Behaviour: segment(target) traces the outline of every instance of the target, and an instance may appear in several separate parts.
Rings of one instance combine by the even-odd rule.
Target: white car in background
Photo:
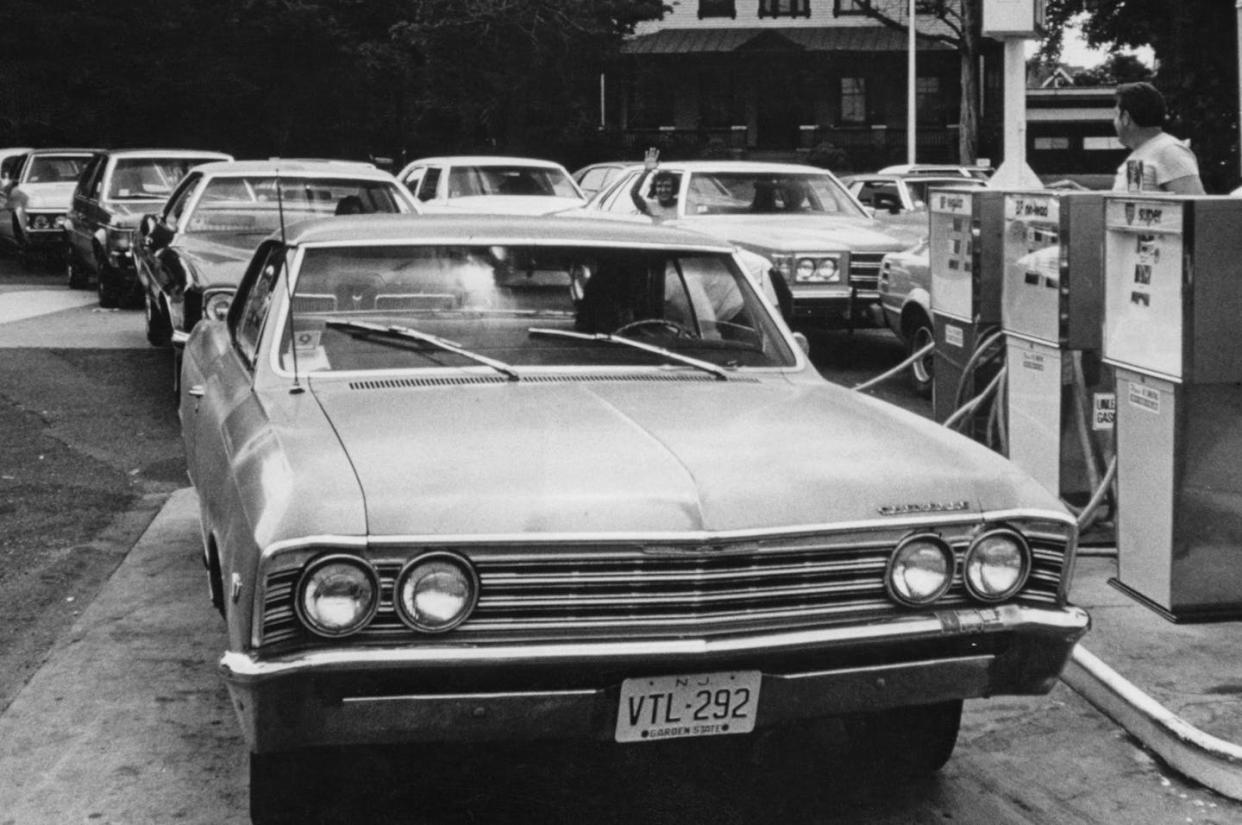
[[[407,164],[396,177],[416,196],[424,213],[476,213],[526,215],[542,215],[583,206],[586,198],[567,170],[555,162],[531,158],[500,156],[445,156],[423,158]]]
[[[63,227],[80,173],[99,150],[88,148],[29,149],[23,154],[14,155],[0,162],[0,244],[16,252],[24,259],[39,253],[58,253],[63,247]]]

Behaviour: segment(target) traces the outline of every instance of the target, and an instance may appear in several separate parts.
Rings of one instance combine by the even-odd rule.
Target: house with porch
[[[810,159],[842,172],[867,170],[907,160],[908,34],[902,27],[890,27],[863,14],[854,0],[669,0],[663,19],[642,24],[625,46],[621,64],[607,77],[609,109],[604,128],[618,130],[629,147],[661,146],[674,157],[710,154],[769,159]],[[918,162],[957,163],[962,85],[959,52],[941,41],[916,39],[916,140]],[[980,156],[996,158],[1000,151],[1002,114],[1001,43],[987,40],[979,64]],[[943,23],[930,14],[916,14],[916,31],[943,31]],[[928,0],[918,0],[915,10],[929,6]],[[905,2],[894,2],[895,9],[909,8]]]

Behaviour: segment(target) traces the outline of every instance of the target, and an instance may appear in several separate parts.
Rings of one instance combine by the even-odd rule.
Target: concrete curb
[[[1217,738],[1198,729],[1164,707],[1124,678],[1081,645],[1077,645],[1062,675],[1062,681],[1115,721],[1181,774],[1231,799],[1242,801],[1242,746]]]

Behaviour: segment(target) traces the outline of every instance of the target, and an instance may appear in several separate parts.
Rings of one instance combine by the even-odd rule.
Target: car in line
[[[878,285],[879,295],[879,311],[883,325],[892,331],[903,343],[909,356],[935,342],[934,326],[932,321],[930,259],[928,238],[924,237],[919,243],[907,250],[887,254],[882,260]],[[931,397],[934,381],[935,355],[933,350],[911,363],[909,376],[912,388],[923,398]]]
[[[227,313],[235,288],[256,247],[266,237],[298,221],[327,216],[374,213],[416,214],[419,210],[406,190],[389,174],[366,164],[276,159],[206,163],[190,170],[169,196],[161,211],[143,216],[139,224],[135,256],[136,271],[143,286],[147,339],[155,346],[173,345],[173,385],[179,381],[182,344],[201,318],[223,318]]]
[[[66,280],[70,289],[83,289],[95,283],[101,307],[142,304],[144,294],[134,264],[134,240],[140,218],[163,204],[190,168],[204,163],[233,160],[232,156],[222,152],[162,148],[109,150],[96,153],[87,163],[77,183],[64,225],[64,260]]]
[[[63,224],[70,207],[77,181],[87,162],[100,150],[91,148],[38,148],[7,158],[0,166],[0,245],[15,252],[24,261],[28,262],[37,257],[51,257],[63,251]]]
[[[633,164],[627,161],[597,162],[580,168],[573,172],[573,177],[585,197],[589,199],[609,184]]]
[[[528,215],[542,215],[582,206],[586,199],[566,169],[558,163],[534,158],[503,156],[445,156],[422,158],[409,162],[396,176],[418,200],[423,212],[478,213]]]
[[[987,180],[981,178],[922,173],[908,174],[876,173],[851,175],[841,178],[847,189],[865,206],[873,208],[877,214],[901,215],[911,213],[926,213],[929,200],[929,192],[932,188],[955,187],[987,187]]]
[[[917,238],[892,235],[845,188],[831,171],[805,165],[754,161],[700,160],[660,163],[656,169],[634,164],[582,209],[565,213],[650,222],[639,202],[653,199],[652,184],[657,171],[676,177],[676,214],[660,222],[699,231],[731,242],[766,261],[771,270],[779,274],[779,292],[787,286],[791,303],[790,319],[796,324],[825,329],[854,329],[874,326],[880,261],[885,253],[908,248]]]
[[[972,165],[915,163],[916,164],[898,164],[887,166],[877,171],[881,174],[916,175],[921,174],[940,175],[947,174],[957,177],[964,177],[988,180],[996,170],[992,167],[987,165]]]
[[[758,293],[734,244],[695,232],[620,221],[437,215],[306,222],[260,242],[227,313],[200,321],[186,344],[179,412],[189,474],[198,495],[206,579],[228,633],[219,664],[250,751],[250,806],[254,823],[304,822],[331,783],[306,782],[326,748],[415,742],[431,760],[443,745],[557,738],[640,749],[675,740],[744,745],[756,730],[786,731],[813,760],[814,724],[845,718],[875,770],[931,773],[951,758],[964,699],[1050,691],[1090,617],[1067,601],[1078,525],[1056,497],[997,453],[929,420],[825,380],[805,356],[804,343]]]

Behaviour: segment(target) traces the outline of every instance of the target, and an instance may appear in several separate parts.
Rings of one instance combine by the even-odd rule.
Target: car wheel
[[[119,307],[121,298],[121,289],[118,275],[109,265],[100,263],[97,267],[97,290],[100,308],[114,308]]]
[[[934,366],[935,354],[934,349],[911,364],[910,372],[912,387],[919,396],[926,398],[931,396],[934,377]],[[919,323],[907,338],[908,343],[907,354],[912,355],[930,344],[934,343],[934,333],[931,327],[923,323]]]
[[[316,821],[317,808],[323,800],[323,784],[319,779],[318,761],[314,753],[288,752],[250,755],[250,781],[249,802],[251,822],[255,825],[293,825]]]
[[[150,344],[157,347],[167,347],[171,342],[171,324],[161,305],[155,305],[152,298],[148,293],[143,301],[146,319],[146,335]]]
[[[908,777],[923,776],[936,772],[947,763],[954,749],[960,725],[962,700],[956,700],[936,704],[905,707],[863,714],[855,718],[852,735],[859,758],[873,773]]]
[[[66,248],[64,252],[64,268],[67,282],[69,289],[86,289],[89,285],[89,277],[77,263],[74,255],[71,249]]]

